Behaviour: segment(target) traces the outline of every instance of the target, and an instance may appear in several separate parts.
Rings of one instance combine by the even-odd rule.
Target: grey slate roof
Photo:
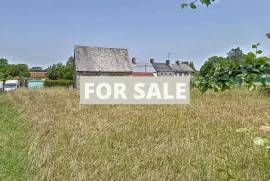
[[[172,67],[174,71],[179,72],[186,72],[191,73],[195,71],[189,66],[185,64],[181,64],[177,65],[178,64],[172,64]]]
[[[132,72],[131,66],[131,62],[129,58],[128,51],[127,49],[111,48],[94,47],[80,46],[75,46],[75,70],[78,71],[99,72]]]
[[[185,64],[175,64],[159,63],[153,63],[153,66],[157,72],[168,72],[185,73],[191,73],[195,71],[187,65]]]

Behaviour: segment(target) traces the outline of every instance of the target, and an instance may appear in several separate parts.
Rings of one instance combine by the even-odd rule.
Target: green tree
[[[22,78],[27,78],[31,76],[30,70],[28,66],[29,65],[23,64],[19,64],[16,66],[19,66],[20,71],[21,69],[19,76]]]
[[[243,63],[244,59],[245,59],[245,55],[241,49],[239,48],[241,47],[236,47],[238,48],[234,48],[230,50],[227,54],[227,58],[233,61],[234,63],[239,64]]]
[[[181,64],[185,64],[192,68],[195,72],[196,70],[195,66],[193,62],[186,61],[182,61],[184,62],[181,62]]]
[[[6,76],[6,74],[5,69],[8,64],[8,60],[4,58],[0,58],[0,80],[4,80]]]
[[[200,75],[203,76],[209,75],[209,73],[211,73],[215,71],[216,71],[216,67],[220,66],[221,64],[224,67],[228,67],[232,65],[233,63],[233,62],[223,57],[214,56],[210,58],[204,63],[205,64],[201,67],[200,71]]]
[[[25,64],[7,64],[5,63],[0,66],[0,79],[11,79],[16,77],[17,78],[26,78],[30,76],[30,72],[28,66]],[[6,62],[8,61],[3,61]]]
[[[16,77],[17,78],[28,78],[30,75],[30,71],[28,67],[28,65],[24,64],[9,64],[7,59],[3,58],[0,58],[0,79],[4,80],[7,79],[11,79]]]
[[[74,57],[70,56],[72,57],[69,57],[65,65],[61,63],[55,64],[51,66],[47,69],[49,79],[54,80],[65,79],[69,80],[73,80],[73,76],[74,62]]]
[[[61,63],[57,63],[59,64],[54,64],[47,69],[49,79],[54,80],[63,79],[64,77],[65,67],[66,66]]]
[[[0,58],[0,69],[4,66],[8,65],[8,60],[4,58]]]
[[[30,76],[30,71],[28,65],[24,64],[16,64],[18,65],[13,65],[13,69],[11,70],[14,71],[10,73],[10,76],[14,77],[27,78]]]
[[[74,62],[74,58],[72,55],[67,61],[64,72],[64,77],[63,77],[64,79],[73,80],[73,76]]]

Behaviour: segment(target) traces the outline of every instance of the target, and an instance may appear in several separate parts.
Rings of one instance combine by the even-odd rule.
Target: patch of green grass
[[[0,93],[0,180],[10,181],[17,180],[27,180],[27,168],[28,164],[27,157],[27,143],[30,129],[27,124],[20,115],[19,111],[16,107],[11,101],[6,94]]]

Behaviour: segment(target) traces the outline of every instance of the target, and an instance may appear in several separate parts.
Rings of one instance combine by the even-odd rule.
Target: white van
[[[5,81],[4,87],[4,91],[9,92],[7,91],[16,90],[19,86],[19,81],[17,80],[9,80]]]
[[[4,82],[2,81],[0,81],[0,91],[3,91],[4,87]]]

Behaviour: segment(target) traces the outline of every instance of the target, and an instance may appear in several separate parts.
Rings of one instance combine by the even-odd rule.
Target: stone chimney
[[[135,64],[137,64],[136,58],[134,56],[132,59],[132,63]]]
[[[166,64],[170,65],[170,60],[166,60]]]

